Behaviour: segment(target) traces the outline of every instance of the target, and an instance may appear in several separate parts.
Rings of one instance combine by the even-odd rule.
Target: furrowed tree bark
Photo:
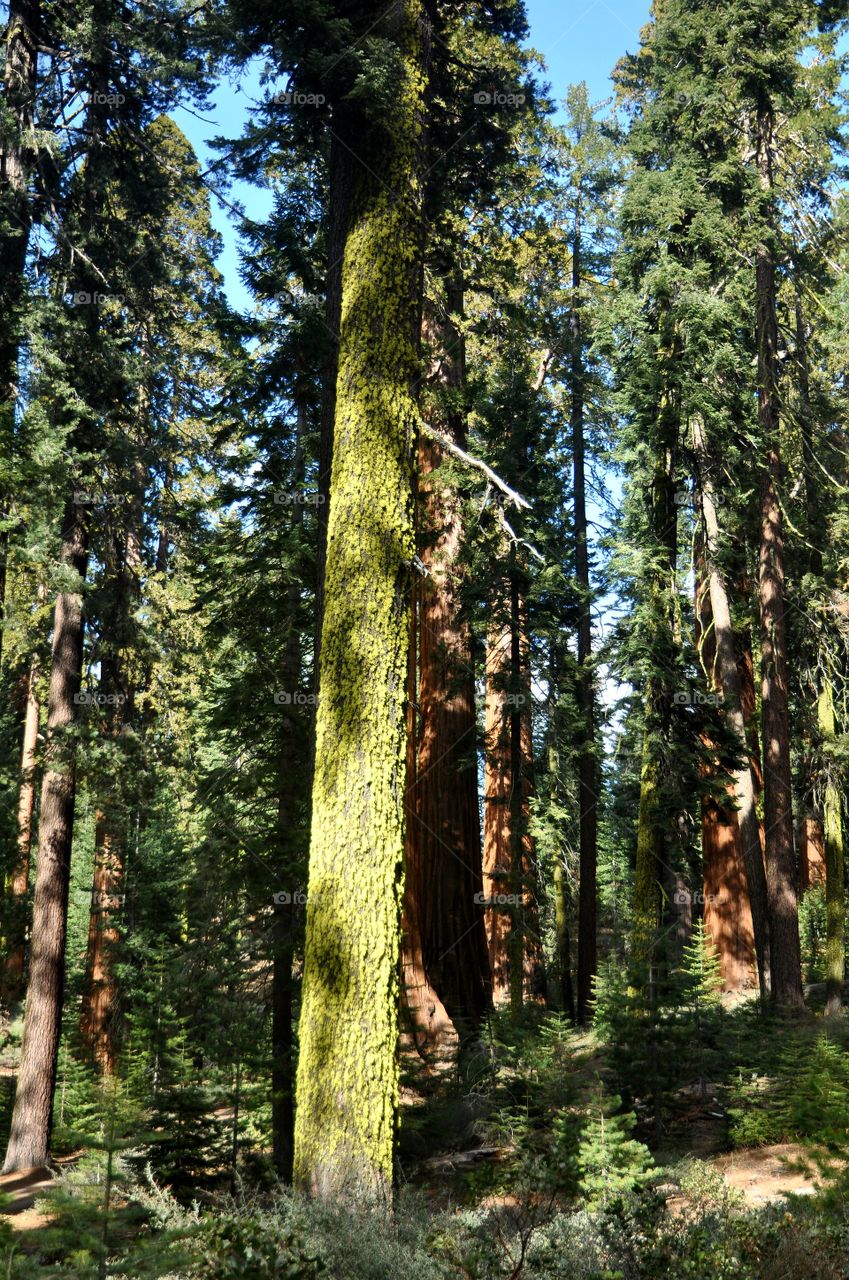
[[[11,118],[10,130],[0,143],[0,222],[7,225],[0,235],[0,657],[3,645],[3,616],[5,607],[9,534],[7,522],[11,513],[14,479],[12,471],[22,312],[25,295],[25,268],[32,218],[29,186],[34,154],[33,112],[37,78],[37,53],[40,25],[40,5],[37,0],[9,0],[5,40],[3,80],[3,102]]]
[[[17,1004],[24,996],[25,951],[27,930],[26,907],[29,885],[32,826],[35,803],[36,777],[40,707],[38,686],[39,672],[38,654],[33,654],[27,684],[27,697],[21,759],[21,780],[19,790],[17,820],[16,864],[8,886],[11,926],[7,955],[3,967],[3,986],[5,999],[11,1004]]]
[[[732,624],[728,592],[718,561],[721,538],[702,422],[696,420],[693,427],[694,443],[699,469],[699,491],[704,532],[704,555],[714,633],[715,653],[714,677],[721,693],[725,719],[737,751],[738,763],[732,773],[737,810],[736,815],[745,867],[761,996],[765,998],[768,987],[769,961],[769,925],[766,876],[763,861],[760,830],[756,805],[756,787],[750,762],[743,705],[742,685]]]
[[[785,608],[785,580],[783,519],[779,497],[781,463],[779,449],[778,337],[774,248],[764,241],[756,252],[756,316],[759,425],[766,454],[762,469],[760,506],[759,587],[761,648],[761,689],[767,896],[769,915],[771,984],[773,999],[780,1005],[801,1008],[804,1004],[802,991],[796,871],[794,854]],[[757,147],[758,170],[764,192],[772,191],[772,118],[769,110],[761,109],[758,114]]]
[[[412,390],[417,376],[422,264],[420,186],[416,176],[423,147],[427,22],[420,0],[408,0],[387,12],[375,12],[375,29],[398,45],[398,89],[394,109],[361,144],[353,180],[342,274],[342,307],[324,598],[303,995],[297,1087],[294,1176],[296,1185],[327,1201],[363,1198],[387,1207],[392,1203],[394,1143],[398,1101],[398,1016],[401,906],[403,890],[406,671],[408,658],[410,585],[415,551],[413,510],[414,442],[418,413]]]
[[[716,949],[725,991],[746,990],[759,980],[750,900],[739,820],[739,809],[734,778],[726,782],[725,795],[716,795],[706,790],[702,797],[702,876],[704,887],[704,927]],[[722,698],[722,692],[717,673],[717,648],[709,585],[702,538],[697,559],[697,585],[695,601],[696,647],[709,688]],[[715,779],[721,765],[717,742],[704,729],[700,735],[703,744],[713,756],[713,761],[705,761],[699,770],[705,779]],[[746,664],[737,662],[738,674],[741,681],[746,677]],[[758,836],[761,828],[755,823]],[[758,856],[763,860],[759,845]]]
[[[419,915],[420,891],[414,888],[424,883],[424,876],[418,864],[421,848],[420,843],[412,838],[416,816],[416,784],[418,749],[418,616],[417,599],[419,592],[418,582],[413,581],[410,632],[408,648],[405,814],[405,875],[402,917],[402,1013],[405,1044],[409,1043],[426,1064],[440,1070],[456,1063],[460,1046],[457,1032],[439,996],[430,984],[423,959]]]
[[[580,197],[575,216],[572,252],[572,300],[571,407],[575,557],[576,577],[580,594],[577,640],[578,676],[578,697],[583,723],[583,738],[578,760],[579,839],[578,939],[577,976],[577,1018],[582,1024],[588,1020],[597,966],[597,812],[598,768],[595,751],[595,691],[592,667],[592,601],[589,562],[585,467],[584,415],[584,369],[581,297],[582,273]]]
[[[4,1173],[45,1164],[48,1158],[63,998],[68,894],[75,794],[75,744],[72,731],[75,719],[75,697],[80,691],[84,624],[82,592],[88,559],[88,525],[86,508],[68,501],[63,522],[62,563],[76,581],[77,588],[60,592],[55,606],[44,774],[41,796],[38,855],[33,910],[30,971],[21,1056]]]
[[[490,1005],[489,967],[482,904],[481,836],[478,804],[475,696],[471,627],[463,616],[461,593],[462,512],[460,498],[442,472],[443,450],[437,443],[421,435],[418,448],[420,505],[423,539],[420,555],[425,571],[417,586],[418,696],[418,726],[414,816],[407,832],[410,890],[415,899],[422,958],[429,987],[435,991],[453,1023],[461,1043],[476,1033]],[[451,313],[462,310],[462,287],[455,281],[446,293],[444,316],[430,318],[424,327],[434,347],[435,376],[450,395],[459,396],[464,382],[463,345]],[[462,414],[455,402],[439,413],[441,427],[456,445],[466,446]]]

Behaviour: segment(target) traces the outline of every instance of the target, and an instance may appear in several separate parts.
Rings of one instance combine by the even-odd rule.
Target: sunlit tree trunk
[[[371,145],[353,176],[342,276],[341,322],[324,595],[303,992],[297,1084],[294,1173],[296,1184],[325,1200],[365,1198],[387,1206],[392,1201],[394,1140],[398,1100],[398,1015],[401,905],[403,890],[405,752],[410,580],[414,571],[413,454],[417,414],[412,388],[417,374],[422,262],[420,190],[416,177],[424,138],[426,19],[420,2],[410,0],[387,11],[375,11],[375,31],[398,44],[398,81],[393,110],[374,129]]]
[[[719,566],[720,531],[703,425],[697,420],[694,425],[694,444],[699,464],[699,494],[704,533],[704,564],[712,622],[712,645],[714,657],[711,673],[721,696],[725,719],[738,753],[739,763],[732,773],[737,821],[749,898],[761,996],[766,996],[769,968],[769,930],[767,892],[756,803],[756,781],[749,760],[742,685],[732,624],[728,590]]]

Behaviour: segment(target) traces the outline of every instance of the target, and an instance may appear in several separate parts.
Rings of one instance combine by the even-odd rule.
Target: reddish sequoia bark
[[[8,953],[3,966],[3,985],[5,998],[12,1004],[23,999],[26,934],[25,904],[28,893],[32,836],[32,824],[35,802],[35,779],[40,709],[37,684],[39,675],[38,657],[33,654],[27,685],[27,697],[21,759],[21,780],[19,790],[17,821],[17,855],[15,868],[9,884],[10,910],[12,925]]]
[[[48,1157],[63,995],[68,893],[76,782],[74,738],[67,736],[75,717],[75,697],[80,688],[84,625],[81,588],[85,580],[88,555],[87,510],[70,501],[66,507],[63,529],[62,561],[79,582],[79,589],[60,592],[55,605],[44,778],[41,796],[38,858],[33,909],[30,973],[21,1057],[9,1139],[3,1173],[45,1164]]]
[[[418,586],[414,583],[407,677],[407,739],[405,809],[406,818],[405,841],[405,884],[402,911],[402,1042],[415,1049],[426,1062],[435,1066],[446,1066],[456,1059],[460,1039],[445,1008],[429,981],[422,954],[421,927],[418,908],[419,892],[424,878],[420,864],[420,846],[413,836],[415,825],[418,725],[416,697],[418,668],[417,655],[417,604]]]
[[[83,1000],[80,1021],[81,1034],[99,1071],[112,1076],[116,1065],[117,1026],[119,997],[114,970],[114,952],[119,942],[117,916],[121,908],[123,875],[123,838],[121,830],[113,826],[108,815],[99,809],[96,814],[95,862],[93,876],[87,945]]]
[[[490,1005],[489,972],[481,901],[482,885],[480,825],[478,804],[475,693],[471,628],[463,615],[461,592],[463,523],[461,501],[444,468],[444,448],[423,435],[418,449],[422,572],[415,591],[418,676],[410,672],[418,711],[416,718],[414,804],[408,811],[407,843],[408,923],[413,930],[411,963],[417,947],[426,984],[423,988],[414,962],[412,1000],[418,1009],[419,1038],[445,1040],[444,1011],[461,1040],[478,1028]],[[433,383],[446,395],[444,407],[438,398],[430,410],[442,431],[456,446],[465,446],[464,419],[459,401],[465,378],[463,343],[454,318],[462,309],[462,288],[456,279],[447,286],[444,309],[427,315],[423,333],[433,352]]]
[[[439,446],[423,439],[419,451],[420,476],[424,495],[424,516],[435,540],[420,553],[427,571],[418,588],[419,738],[412,837],[418,846],[417,906],[424,967],[458,1030],[478,1027],[489,1005],[489,972],[481,902],[482,884],[480,829],[478,802],[475,700],[471,632],[461,613],[458,572],[462,532],[460,504],[455,494],[437,476],[443,458]]]
[[[735,780],[731,778],[727,785],[727,799],[706,795],[702,799],[702,843],[705,928],[717,951],[724,990],[737,991],[759,985],[752,913]],[[710,593],[707,582],[701,581],[696,596],[697,641],[702,663],[713,691],[721,694],[716,674],[716,647]],[[746,704],[753,708],[754,696],[751,656],[748,661],[737,661],[737,668],[744,721]]]
[[[505,595],[509,602],[509,621],[500,620],[496,609],[487,642],[486,679],[484,810],[484,896],[487,903],[485,918],[494,1003],[510,1002],[514,1009],[524,1000],[543,1001],[545,994],[545,978],[539,932],[535,850],[527,828],[533,784],[533,755],[527,632],[524,622],[524,606],[515,575],[511,584],[505,583]],[[498,905],[498,897],[519,900]]]
[[[800,892],[805,893],[810,887],[826,885],[826,868],[824,834],[821,822],[814,815],[808,814],[804,818],[800,835]]]

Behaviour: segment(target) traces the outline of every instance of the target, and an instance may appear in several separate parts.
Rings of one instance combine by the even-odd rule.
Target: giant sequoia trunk
[[[63,997],[68,894],[76,780],[74,739],[75,697],[80,690],[84,626],[82,592],[87,567],[88,535],[86,507],[68,502],[63,525],[62,561],[67,571],[77,579],[77,589],[60,592],[55,605],[44,773],[41,796],[38,855],[33,910],[30,970],[21,1056],[4,1173],[44,1164],[48,1157]]]
[[[786,641],[784,544],[783,518],[779,496],[781,463],[779,449],[780,427],[778,388],[778,335],[774,249],[770,243],[761,243],[756,254],[756,321],[758,356],[758,414],[765,457],[762,469],[760,506],[759,589],[761,649],[761,690],[767,885],[770,937],[770,959],[772,994],[779,1004],[799,1007],[803,1005],[796,874],[793,833],[789,711],[789,684]],[[772,117],[765,109],[758,117],[758,167],[763,189],[772,192]]]
[[[761,994],[766,995],[769,966],[769,932],[766,877],[764,871],[759,821],[757,816],[755,779],[749,759],[742,683],[732,625],[728,591],[718,563],[720,533],[703,425],[698,420],[694,425],[694,443],[699,465],[699,490],[704,531],[704,557],[712,622],[713,676],[721,695],[725,718],[739,761],[732,774],[740,848],[743,857]],[[718,817],[711,834],[721,838]],[[730,857],[734,846],[733,842],[727,846]]]
[[[29,188],[34,149],[33,114],[37,72],[37,55],[40,21],[40,6],[37,0],[10,0],[5,38],[3,84],[4,109],[10,118],[0,148],[0,322],[0,654],[3,646],[3,616],[6,592],[8,537],[7,521],[12,501],[12,466],[22,311],[25,294],[24,273],[32,218]]]
[[[489,1005],[489,969],[481,899],[482,889],[481,844],[478,802],[475,697],[471,627],[462,614],[461,587],[462,512],[460,498],[442,470],[443,449],[424,436],[419,441],[421,552],[424,574],[416,593],[418,607],[414,630],[418,640],[417,761],[411,817],[406,836],[407,873],[426,982],[448,1014],[461,1041],[476,1031]],[[462,342],[450,313],[430,325],[439,378],[449,393],[461,391],[464,376]],[[466,444],[461,412],[451,409],[440,415],[440,428],[458,446]],[[429,1027],[443,1035],[439,1020],[429,1015],[417,1031],[417,1043],[424,1049]],[[457,287],[448,294],[447,307],[460,311],[463,293]]]
[[[752,788],[751,798],[757,859],[756,871],[760,868],[765,908],[765,884],[759,825],[754,808],[754,786],[745,738],[745,725],[741,714],[740,725],[744,731],[742,744],[738,736],[735,749],[741,760],[727,786],[727,799],[720,794],[704,794],[702,801],[702,846],[705,930],[716,948],[724,990],[741,991],[759,979],[747,866],[743,843],[745,795],[740,796],[740,773],[745,766]],[[729,688],[729,672],[719,659],[719,650],[727,645],[723,622],[717,623],[713,612],[711,590],[706,580],[712,573],[702,561],[696,595],[697,646],[709,686],[727,704],[722,681]],[[729,697],[734,698],[733,679],[741,686],[745,675],[751,679],[751,668],[737,662],[736,655]],[[704,775],[709,779],[716,775],[718,764],[704,766]],[[716,755],[716,743],[703,734],[703,743]],[[737,706],[742,711],[742,688],[737,687]],[[730,715],[729,726],[734,735],[736,721]]]
[[[417,412],[412,390],[418,367],[422,233],[417,168],[423,144],[425,15],[419,0],[410,0],[387,11],[374,11],[375,30],[397,42],[398,84],[394,109],[360,141],[364,162],[355,164],[342,274],[342,306],[324,597],[303,994],[297,1086],[295,1183],[326,1199],[364,1197],[387,1206],[392,1200],[394,1139],[399,1089],[397,1056],[401,901],[403,879],[406,695],[410,584],[415,548],[413,513],[413,450]]]
[[[419,586],[413,582],[407,677],[407,728],[405,806],[405,875],[402,917],[402,965],[403,1021],[405,1040],[428,1065],[442,1070],[456,1063],[460,1045],[457,1031],[440,997],[431,983],[424,963],[420,917],[421,887],[426,878],[418,863],[422,848],[421,843],[410,838],[416,822],[416,791],[418,756],[418,658],[417,631]]]
[[[12,1005],[23,997],[26,935],[26,907],[29,883],[32,826],[35,802],[37,753],[40,712],[38,685],[39,672],[38,655],[33,654],[27,684],[27,696],[21,758],[21,779],[19,789],[17,820],[16,862],[8,887],[10,928],[7,953],[3,967],[3,997]]]

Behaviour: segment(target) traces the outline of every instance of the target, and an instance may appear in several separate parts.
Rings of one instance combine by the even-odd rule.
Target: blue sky
[[[609,72],[624,52],[637,49],[640,28],[648,20],[649,0],[527,0],[530,33],[529,44],[544,57],[554,100],[563,100],[568,84],[586,79],[592,99],[601,100],[610,94]],[[217,135],[234,137],[239,136],[252,99],[259,95],[254,75],[247,74],[239,84],[225,81],[218,87],[211,110],[203,120],[183,110],[176,113],[176,119],[193,144],[204,168],[212,158],[206,142]],[[238,239],[231,215],[215,200],[213,212],[215,225],[225,240],[218,264],[224,276],[227,292],[233,306],[249,310],[252,300],[238,278]],[[268,192],[238,184],[230,192],[228,198],[242,204],[253,218],[261,217],[271,205]]]

